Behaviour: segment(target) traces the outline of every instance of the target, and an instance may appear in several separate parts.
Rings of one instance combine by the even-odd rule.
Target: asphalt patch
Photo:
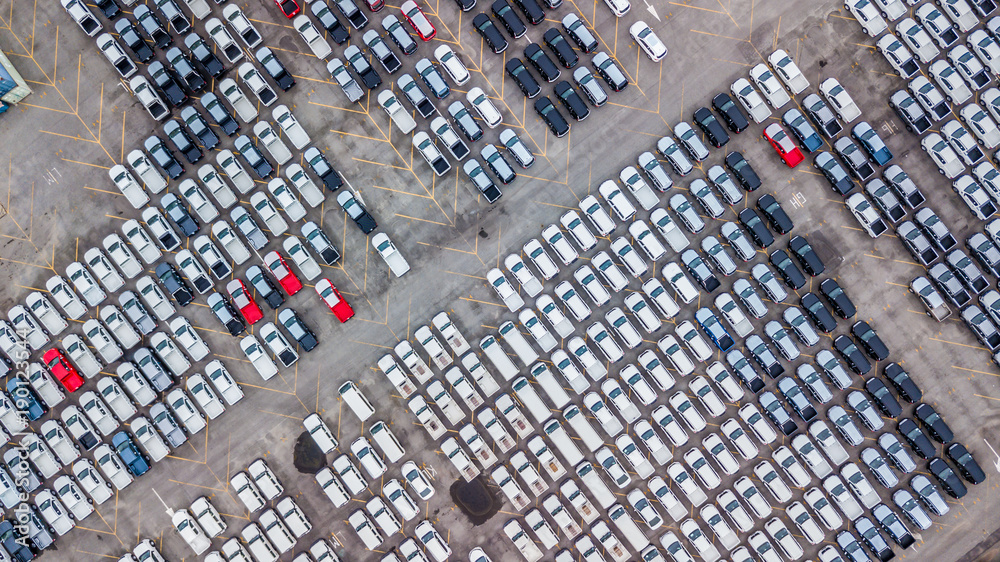
[[[299,435],[296,441],[293,452],[293,463],[296,469],[301,473],[314,474],[326,465],[326,456],[312,438],[308,432],[304,432]]]
[[[452,484],[449,490],[450,495],[460,511],[468,517],[473,526],[478,526],[489,520],[499,511],[502,504],[480,476],[469,482],[461,479]]]

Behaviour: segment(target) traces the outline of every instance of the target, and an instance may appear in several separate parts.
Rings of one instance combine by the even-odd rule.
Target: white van
[[[592,453],[605,444],[579,407],[574,404],[564,409],[562,413],[564,418],[577,435],[582,441],[587,449]]]
[[[312,413],[304,418],[303,425],[314,441],[324,454],[328,454],[334,450],[339,444],[328,426],[318,413]]]
[[[315,475],[316,481],[336,509],[347,504],[350,500],[350,496],[340,480],[329,467],[322,467]]]
[[[584,456],[580,450],[558,420],[552,419],[543,425],[543,430],[565,459],[568,465],[573,466],[584,460]]]
[[[650,545],[650,542],[633,520],[624,507],[620,504],[616,504],[608,509],[608,515],[611,521],[636,551],[640,551]]]
[[[554,375],[545,363],[539,362],[533,365],[530,370],[531,377],[539,384],[548,396],[556,408],[562,408],[570,403],[570,397],[561,386]]]
[[[591,494],[602,508],[607,508],[615,503],[615,496],[608,487],[593,465],[588,461],[583,461],[575,467],[576,474],[587,487]]]
[[[519,331],[512,321],[507,321],[500,325],[499,329],[499,333],[502,339],[512,348],[519,359],[526,367],[539,358],[538,354]]]
[[[403,362],[406,367],[417,380],[419,384],[424,384],[434,375],[426,363],[414,350],[408,341],[404,340],[396,345],[394,349],[395,353]]]
[[[545,404],[525,377],[519,377],[513,381],[512,388],[518,399],[527,409],[529,414],[531,414],[535,421],[541,423],[548,419],[551,415],[550,409]]]
[[[372,437],[383,453],[388,463],[394,463],[398,461],[405,455],[405,451],[396,437],[382,420],[378,420],[368,429]]]
[[[506,381],[510,380],[518,374],[519,370],[502,348],[498,340],[493,335],[488,335],[480,340],[480,347],[490,361]]]
[[[365,421],[375,413],[375,409],[367,398],[363,394],[357,384],[352,381],[347,381],[338,388],[340,395],[361,421]]]

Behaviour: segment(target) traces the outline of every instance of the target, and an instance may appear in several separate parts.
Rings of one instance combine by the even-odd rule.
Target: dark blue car
[[[33,421],[37,420],[47,413],[48,409],[41,401],[25,380],[19,376],[15,375],[8,380],[6,390],[16,409],[26,415],[29,421]]]
[[[28,546],[28,542],[25,537],[21,536],[10,521],[4,520],[0,522],[0,544],[2,544],[4,549],[8,552],[15,562],[29,562],[35,558],[36,554],[32,548]]]
[[[139,450],[128,433],[124,431],[120,431],[112,437],[112,444],[120,458],[130,473],[136,477],[141,476],[147,472],[150,468],[149,460]]]
[[[792,133],[798,141],[802,148],[811,153],[819,149],[823,144],[822,139],[804,115],[797,109],[793,108],[785,112],[782,117],[782,122]]]
[[[869,123],[863,121],[854,126],[851,132],[851,136],[858,140],[864,149],[872,159],[878,166],[884,166],[894,157],[886,145]]]
[[[695,318],[703,330],[720,350],[724,352],[729,350],[735,343],[733,339],[714,313],[710,309],[702,307],[696,312]]]

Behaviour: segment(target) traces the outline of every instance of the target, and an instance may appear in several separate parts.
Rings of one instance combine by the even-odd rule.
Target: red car
[[[436,35],[436,30],[427,17],[413,0],[407,0],[401,5],[401,10],[404,16],[423,41],[428,41]]]
[[[226,289],[233,301],[248,324],[252,325],[259,321],[263,318],[263,314],[260,308],[251,297],[244,284],[241,279],[234,279],[227,284]]]
[[[265,255],[263,259],[266,266],[278,281],[286,293],[290,296],[295,294],[302,289],[303,286],[301,282],[288,266],[287,264],[277,251],[272,251]]]
[[[316,291],[320,297],[336,316],[339,321],[343,323],[353,317],[355,313],[351,306],[344,300],[342,296],[329,280],[324,278],[319,280],[315,286]]]
[[[383,9],[385,5],[384,0],[365,0],[367,5],[372,12],[377,12]]]
[[[55,376],[68,392],[73,392],[80,388],[85,382],[75,368],[69,361],[62,351],[56,348],[52,348],[45,352],[43,359],[44,363],[51,373]]]
[[[282,12],[287,18],[292,18],[300,13],[301,8],[295,0],[275,0],[276,4]]]
[[[780,125],[776,123],[772,123],[765,128],[763,135],[770,143],[775,150],[782,158],[788,167],[793,168],[803,161],[804,157],[800,150],[789,136]]]

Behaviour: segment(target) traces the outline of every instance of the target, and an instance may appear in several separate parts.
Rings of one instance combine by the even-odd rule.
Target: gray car
[[[705,224],[694,208],[692,204],[683,194],[677,193],[670,198],[668,203],[670,207],[678,216],[689,232],[696,234],[705,228]],[[704,185],[707,189],[707,184]]]
[[[933,523],[928,514],[909,491],[901,489],[895,492],[892,497],[893,501],[901,512],[917,527],[921,530],[927,530]]]
[[[332,58],[327,64],[327,70],[340,87],[351,102],[356,102],[363,97],[364,92],[359,84],[355,80],[340,59],[336,58]]]
[[[172,386],[174,382],[164,366],[151,350],[146,347],[142,347],[135,352],[133,356],[133,362],[155,390],[158,392],[162,392]]]
[[[922,207],[913,215],[916,222],[938,248],[943,252],[948,252],[958,243],[946,225],[938,216],[934,211],[927,207]]]
[[[734,251],[739,258],[745,262],[749,262],[756,257],[756,253],[748,238],[739,226],[735,222],[727,221],[720,227],[720,234],[726,242]]]
[[[864,393],[855,390],[850,392],[847,396],[846,402],[854,411],[869,430],[873,432],[880,430],[885,425],[881,417]]]
[[[472,115],[461,101],[454,101],[447,109],[449,114],[469,141],[475,142],[483,136],[483,131]]]
[[[156,321],[149,313],[135,293],[131,291],[126,291],[119,295],[118,299],[122,309],[131,322],[138,328],[142,335],[149,335],[156,327]]]
[[[498,178],[505,185],[511,183],[517,176],[517,174],[504,157],[493,144],[488,144],[481,149],[480,154],[488,167]]]
[[[668,135],[658,140],[657,145],[657,150],[671,165],[679,175],[684,176],[690,173],[693,169],[693,165],[674,138]]]
[[[824,349],[816,353],[815,361],[827,377],[840,389],[847,389],[851,384],[851,379],[841,363],[831,351]]]
[[[691,182],[689,188],[691,192],[695,197],[706,214],[714,218],[720,218],[725,211],[725,208],[713,192],[707,182],[699,178]]]
[[[370,29],[363,34],[362,38],[363,42],[367,45],[368,49],[372,54],[381,64],[387,73],[391,74],[398,70],[401,66],[401,62],[392,51],[384,40],[375,29]]]
[[[637,159],[638,167],[650,181],[656,189],[662,192],[666,192],[669,188],[673,186],[673,181],[659,162],[651,152],[647,151],[640,154]]]
[[[162,402],[157,402],[150,407],[149,416],[157,428],[167,441],[172,448],[177,448],[187,441],[187,437],[166,406]]]
[[[756,318],[761,318],[767,314],[767,307],[747,279],[739,278],[733,284],[733,292],[750,315]]]
[[[267,239],[248,212],[243,207],[237,206],[231,211],[230,216],[237,229],[241,232],[254,249],[259,251],[267,245]]]
[[[829,388],[823,381],[819,374],[813,366],[807,363],[801,363],[796,370],[796,375],[805,385],[810,394],[820,403],[826,403],[832,400],[833,396]]]
[[[888,463],[876,449],[869,447],[862,450],[860,456],[861,460],[868,468],[879,482],[887,489],[892,489],[898,483],[898,479]]]
[[[866,183],[864,187],[864,191],[872,200],[875,206],[890,223],[895,224],[905,217],[906,212],[896,194],[879,178],[874,178]]]
[[[910,473],[918,467],[909,452],[908,452],[894,433],[884,433],[878,439],[878,444],[887,455],[891,463],[899,470],[904,473]]]
[[[787,293],[780,282],[767,265],[758,262],[751,270],[751,275],[754,279],[761,287],[770,300],[776,303],[782,303],[787,296]]]
[[[709,155],[709,151],[691,125],[687,122],[681,121],[674,128],[673,133],[691,157],[693,159],[700,162],[705,160]]]
[[[952,268],[969,291],[976,295],[980,294],[987,289],[990,285],[979,268],[971,258],[963,250],[957,249],[947,254],[946,261]]]
[[[911,221],[904,221],[895,227],[897,235],[914,258],[916,260],[923,265],[927,266],[938,258],[939,254],[925,234]]]
[[[574,13],[570,13],[563,17],[561,22],[564,29],[580,50],[587,54],[593,52],[598,48],[599,44],[593,35],[581,19]]]
[[[588,67],[581,66],[573,71],[573,78],[579,89],[584,92],[589,101],[597,108],[607,103],[609,98],[607,93],[603,87],[590,70]]]
[[[416,62],[414,68],[421,77],[423,81],[428,88],[437,99],[442,99],[446,97],[450,94],[450,89],[440,71],[427,58],[423,58]]]
[[[513,130],[509,129],[505,129],[500,132],[499,138],[500,142],[519,164],[522,168],[527,169],[534,163],[535,158],[529,149]]]
[[[916,209],[926,201],[925,197],[916,185],[902,169],[899,165],[891,165],[883,171],[883,178],[902,200],[904,204],[912,209]]]
[[[764,332],[770,339],[781,355],[788,361],[792,361],[800,355],[800,351],[785,329],[779,322],[772,320],[767,323],[764,327]]]
[[[981,343],[993,352],[1000,348],[1000,333],[996,326],[982,310],[978,305],[971,305],[961,310],[961,315],[966,324],[973,332]]]
[[[835,405],[830,408],[827,413],[828,418],[837,428],[849,445],[858,446],[864,441],[864,437],[857,425],[843,407]]]
[[[413,38],[396,16],[391,14],[384,17],[380,24],[403,54],[409,55],[415,52],[417,48],[417,44]]]
[[[736,272],[737,267],[735,262],[722,245],[714,236],[707,236],[701,240],[701,248],[707,254],[715,269],[724,275],[729,276]]]
[[[784,310],[782,314],[783,319],[796,335],[799,341],[805,346],[810,347],[819,343],[819,337],[815,330],[798,307],[789,307]]]
[[[717,165],[712,167],[708,170],[707,175],[711,183],[719,192],[729,205],[734,205],[740,203],[743,199],[743,194],[725,171],[722,166]]]
[[[911,479],[910,483],[910,487],[925,506],[935,515],[942,516],[949,512],[950,508],[934,484],[924,475],[918,474]]]

